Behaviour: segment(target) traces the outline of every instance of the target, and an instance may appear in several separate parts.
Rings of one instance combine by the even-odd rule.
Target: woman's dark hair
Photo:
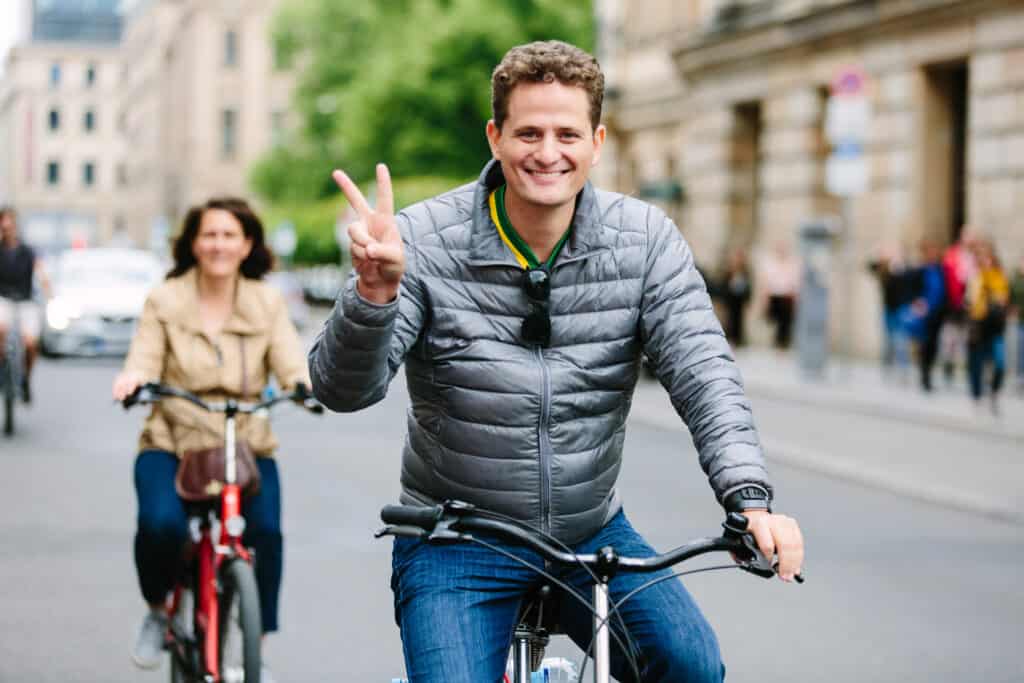
[[[218,209],[230,212],[241,224],[245,237],[252,241],[252,248],[248,256],[240,265],[240,271],[243,276],[252,279],[259,279],[273,267],[274,258],[264,241],[264,231],[261,221],[245,200],[239,198],[224,197],[209,199],[205,204],[190,208],[185,217],[181,233],[175,240],[173,248],[174,265],[167,275],[168,279],[181,276],[197,263],[192,248],[198,233],[203,214],[209,209]]]

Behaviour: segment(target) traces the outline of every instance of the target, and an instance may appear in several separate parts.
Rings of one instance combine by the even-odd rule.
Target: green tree
[[[299,79],[293,103],[301,121],[300,131],[288,145],[272,151],[252,169],[252,182],[257,191],[272,202],[292,202],[333,196],[336,191],[328,174],[340,165],[358,181],[371,178],[376,161],[387,161],[395,178],[418,176],[473,177],[490,154],[482,129],[490,114],[489,75],[508,47],[538,39],[563,39],[590,50],[594,38],[590,0],[406,0],[373,3],[353,0],[311,0],[286,6],[276,19],[273,38],[279,61],[299,70]]]

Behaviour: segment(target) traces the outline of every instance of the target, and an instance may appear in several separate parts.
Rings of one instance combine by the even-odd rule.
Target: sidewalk
[[[988,400],[976,407],[968,397],[961,372],[954,387],[944,387],[941,372],[935,372],[936,391],[927,395],[919,390],[914,374],[904,383],[884,379],[878,364],[857,361],[841,366],[833,363],[820,381],[803,379],[792,354],[781,355],[771,350],[744,350],[737,357],[769,460],[889,491],[922,501],[1024,525],[1024,400],[1016,394],[1012,379],[1004,389],[998,417],[992,414]],[[637,388],[631,419],[667,429],[679,429],[682,424],[657,381],[642,380]]]

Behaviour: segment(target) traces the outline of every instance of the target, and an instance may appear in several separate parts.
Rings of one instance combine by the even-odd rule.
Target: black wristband
[[[771,501],[766,491],[762,487],[755,485],[748,485],[734,491],[727,495],[723,501],[723,506],[727,512],[740,512],[753,509],[763,509],[771,512]]]

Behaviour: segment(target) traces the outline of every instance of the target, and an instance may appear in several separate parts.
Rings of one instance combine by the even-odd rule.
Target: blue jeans
[[[883,366],[904,369],[910,366],[910,339],[903,322],[901,309],[886,310],[884,317],[884,327],[885,335],[883,351]]]
[[[418,539],[398,538],[394,541],[392,585],[397,623],[401,632],[407,673],[411,683],[495,683],[502,680],[518,609],[525,593],[543,581],[533,570],[476,543],[429,544]],[[643,683],[722,682],[725,673],[715,633],[679,580],[667,580],[639,593],[619,609],[641,653],[637,658]],[[576,553],[591,553],[608,544],[626,556],[649,556],[656,553],[632,527],[621,511],[596,535],[572,547]],[[593,631],[593,614],[568,595],[560,596],[560,623],[579,648],[587,650]],[[609,585],[611,603],[656,575],[620,573]],[[591,600],[592,579],[578,568],[553,568],[552,572]],[[612,638],[612,674],[621,681],[634,681],[628,662]],[[543,560],[534,552],[483,537],[533,565],[543,567]],[[614,628],[622,635],[617,619],[613,617]]]
[[[968,349],[968,369],[971,394],[974,399],[980,399],[983,394],[983,383],[985,366],[990,360],[993,365],[993,371],[991,383],[991,392],[994,396],[1001,388],[1005,371],[1005,338],[1002,334],[993,337],[970,343]]]
[[[136,568],[143,597],[150,604],[162,603],[178,578],[184,547],[188,537],[188,522],[185,504],[177,495],[174,482],[179,460],[173,453],[160,450],[147,450],[140,453],[135,462],[134,479],[138,502],[137,530],[134,546]],[[243,543],[256,551],[255,573],[260,599],[263,632],[276,631],[278,626],[277,609],[283,562],[283,543],[281,531],[280,483],[276,463],[272,458],[256,457],[261,477],[260,492],[244,499],[242,509],[246,522]]]

